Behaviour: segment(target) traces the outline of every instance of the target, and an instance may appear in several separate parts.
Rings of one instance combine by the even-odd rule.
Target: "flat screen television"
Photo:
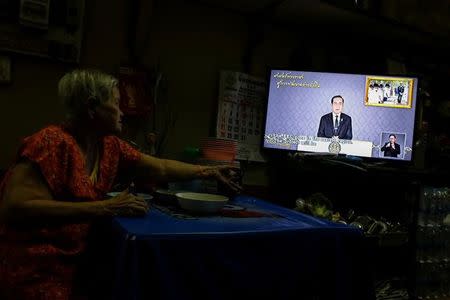
[[[388,76],[364,74],[351,74],[282,70],[271,70],[270,74],[267,109],[263,146],[265,148],[349,155],[359,157],[395,160],[411,161],[414,148],[413,144],[418,78],[403,76]]]

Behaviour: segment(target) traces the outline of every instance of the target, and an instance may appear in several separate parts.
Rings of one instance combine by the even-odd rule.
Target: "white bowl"
[[[215,213],[219,211],[228,201],[228,197],[220,195],[203,193],[185,192],[176,193],[176,197],[181,208],[191,212],[197,213],[208,214]]]

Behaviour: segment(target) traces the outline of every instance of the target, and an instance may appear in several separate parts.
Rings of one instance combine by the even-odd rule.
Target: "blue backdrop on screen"
[[[352,118],[353,140],[366,141],[372,142],[375,146],[379,146],[382,133],[391,132],[404,134],[404,146],[412,149],[417,88],[417,78],[383,76],[391,79],[404,78],[412,79],[413,87],[411,91],[411,107],[394,107],[366,105],[365,101],[366,93],[366,79],[373,75],[364,75],[294,71],[282,70],[272,70],[269,85],[269,93],[265,134],[284,134],[296,136],[316,136],[319,127],[320,117],[332,111],[331,98],[336,95],[341,95],[344,99],[344,105],[343,112]],[[382,158],[379,154],[379,149],[375,147],[372,152],[372,157]],[[411,160],[411,151],[401,155],[404,160]],[[268,144],[265,140],[264,147],[273,148],[279,148],[275,145]],[[296,149],[293,144],[290,149]]]

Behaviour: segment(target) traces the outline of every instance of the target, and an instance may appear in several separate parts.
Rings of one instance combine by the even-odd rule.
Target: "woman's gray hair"
[[[58,86],[58,96],[66,108],[68,116],[71,119],[80,117],[84,113],[85,113],[88,106],[97,103],[106,102],[112,95],[113,88],[118,86],[118,80],[114,77],[98,70],[78,69],[65,74],[60,80]]]

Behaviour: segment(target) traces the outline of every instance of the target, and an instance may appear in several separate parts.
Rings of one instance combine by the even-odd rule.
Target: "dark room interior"
[[[450,97],[447,90],[450,78],[450,0],[159,0],[0,0],[0,128],[2,139],[0,153],[0,299],[234,299],[240,296],[250,299],[355,299],[450,299]],[[350,136],[337,133],[350,114]],[[208,205],[208,201],[220,207],[198,212],[189,205]],[[322,124],[322,113],[330,113],[330,131]],[[193,197],[186,205],[183,197]]]

